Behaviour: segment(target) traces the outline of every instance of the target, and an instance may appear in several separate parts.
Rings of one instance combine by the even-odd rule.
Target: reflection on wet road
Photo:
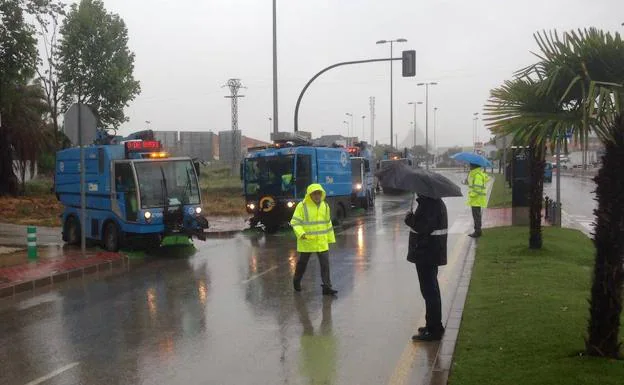
[[[381,196],[374,212],[358,216],[337,233],[337,243],[330,252],[331,276],[339,295],[334,299],[321,296],[319,265],[314,256],[302,283],[303,293],[293,293],[292,280],[297,257],[294,237],[287,231],[270,236],[254,232],[246,232],[226,238],[197,242],[195,254],[190,258],[175,256],[175,250],[126,274],[96,281],[70,282],[48,293],[0,304],[0,363],[0,384],[182,384],[369,384],[398,383],[409,376],[423,376],[435,353],[434,345],[413,345],[409,339],[424,318],[424,305],[420,295],[414,266],[406,261],[407,231],[402,219],[409,206],[409,197],[387,197]],[[446,200],[449,213],[449,265],[440,270],[445,310],[449,305],[463,261],[471,221],[462,197]],[[462,175],[452,175],[458,182]]]

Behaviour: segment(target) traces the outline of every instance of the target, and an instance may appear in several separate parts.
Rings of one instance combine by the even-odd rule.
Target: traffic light
[[[416,74],[416,67],[415,69],[416,62],[416,50],[411,50],[407,51],[402,51],[402,77],[414,77]]]

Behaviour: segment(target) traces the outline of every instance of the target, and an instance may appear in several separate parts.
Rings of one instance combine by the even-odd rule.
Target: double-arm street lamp
[[[351,138],[354,132],[354,115],[351,113],[345,113],[345,115],[350,117],[351,119],[351,123],[350,130],[348,134],[348,145],[352,145],[352,140]]]
[[[426,99],[425,103],[426,113],[426,136],[425,145],[427,157],[426,164],[426,169],[430,168],[429,167],[429,152],[428,131],[428,105],[429,85],[433,86],[439,84],[436,82],[428,82],[424,83],[418,83],[417,86],[425,86],[426,90]]]
[[[414,125],[413,129],[413,133],[414,137],[413,138],[413,147],[415,147],[417,143],[417,105],[421,105],[424,103],[421,101],[417,101],[415,102],[408,102],[408,105],[413,105],[414,113],[414,118],[413,123]]]
[[[390,64],[390,144],[392,148],[394,144],[393,141],[394,136],[393,133],[393,62],[391,59]],[[393,59],[393,43],[404,43],[408,40],[403,38],[397,38],[399,39],[387,40],[380,40],[375,43],[378,44],[385,44],[390,43],[390,58]]]

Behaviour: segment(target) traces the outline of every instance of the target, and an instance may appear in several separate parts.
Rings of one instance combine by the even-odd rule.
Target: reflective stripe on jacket
[[[487,183],[489,178],[485,172],[480,168],[476,168],[471,170],[468,176],[468,186],[469,190],[468,199],[468,205],[472,207],[487,207]]]
[[[302,202],[298,203],[290,223],[294,231],[297,238],[297,251],[302,252],[319,252],[328,251],[330,243],[335,243],[335,236],[331,219],[331,214],[329,206],[325,201],[325,192],[320,184],[311,184],[307,189],[306,196]],[[322,201],[318,206],[311,198],[311,194],[315,191],[322,191]],[[306,239],[301,239],[304,234]]]

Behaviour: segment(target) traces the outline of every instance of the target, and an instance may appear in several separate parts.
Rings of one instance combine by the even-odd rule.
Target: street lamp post
[[[393,62],[391,59],[390,64],[390,144],[393,148]],[[400,37],[399,39],[389,40],[380,40],[375,43],[378,44],[385,44],[390,43],[390,58],[393,59],[393,43],[404,43],[408,40]]]
[[[345,113],[345,115],[350,117],[351,119],[351,126],[350,131],[348,134],[348,145],[352,145],[352,141],[351,137],[354,132],[354,126],[353,122],[354,116],[352,113]]]
[[[365,122],[366,116],[364,115],[362,115],[362,139],[361,137],[360,141],[363,141],[365,137]]]
[[[476,113],[473,113],[474,118],[473,119],[473,152],[477,153],[476,149],[477,137],[477,133],[478,117],[479,113],[478,112],[474,112]]]
[[[428,104],[429,86],[437,85],[439,83],[435,82],[428,82],[426,83],[418,83],[417,86],[422,86],[424,85],[426,89],[426,99],[425,103],[426,113],[426,138],[425,142],[426,142],[425,146],[426,150],[426,169],[429,169],[429,153],[428,132]]]
[[[409,105],[413,105],[414,109],[414,119],[413,124],[414,122],[413,135],[414,135],[413,140],[413,146],[416,147],[417,141],[417,105],[420,105],[424,103],[421,101],[417,101],[415,102],[408,102]]]
[[[346,126],[347,133],[346,138],[347,144],[348,146],[349,138],[349,121],[348,123],[345,119],[345,121],[343,121],[343,124],[347,125]]]
[[[269,125],[269,132],[271,132],[272,126],[272,117],[268,117]]]
[[[278,0],[273,0],[272,8],[273,14],[273,125],[273,132],[276,133],[278,132],[278,81],[277,58],[277,19],[276,21],[277,13],[277,6],[276,1]]]
[[[437,113],[438,107],[434,107],[434,123],[433,134],[433,138],[434,144],[433,142],[434,154],[434,162],[435,164],[435,159],[437,152]]]

